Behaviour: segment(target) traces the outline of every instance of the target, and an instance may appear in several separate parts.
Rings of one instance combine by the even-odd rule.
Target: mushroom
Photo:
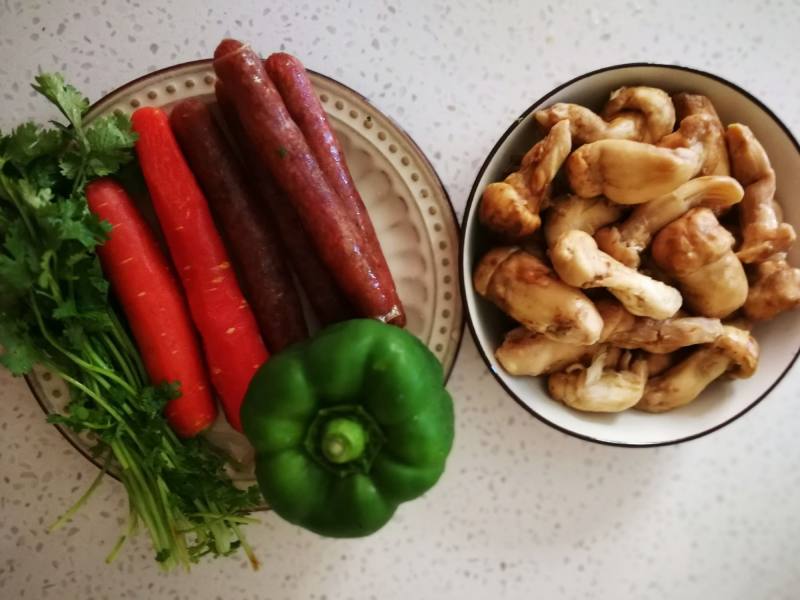
[[[713,342],[722,334],[722,325],[719,320],[699,317],[677,317],[660,321],[632,315],[619,302],[609,299],[600,299],[595,305],[603,321],[603,328],[597,343],[590,345],[578,345],[556,341],[522,327],[511,330],[494,354],[508,374],[536,376],[561,370],[570,365],[593,358],[606,342],[618,348],[631,349],[642,349],[653,355],[671,353],[683,347]]]
[[[653,354],[667,354],[688,346],[714,342],[723,333],[723,326],[719,319],[681,316],[659,320],[634,316],[615,300],[601,300],[596,303],[596,307],[604,321],[605,325],[599,341],[609,343],[616,347],[628,349],[641,349]]]
[[[776,181],[775,174],[765,150],[748,127],[740,124],[733,124],[728,127],[726,137],[734,177],[744,186],[744,197],[742,201],[740,214],[743,242],[737,253],[740,260],[745,263],[756,263],[764,261],[774,254],[787,250],[797,237],[791,224],[782,222],[777,210],[775,201]]]
[[[586,107],[577,104],[565,103],[557,103],[548,107],[534,112],[534,117],[545,130],[549,130],[557,123],[564,120],[568,120],[573,141],[577,144],[581,144],[606,139],[626,139],[642,141],[646,133],[645,119],[642,114],[635,112],[623,112],[613,119],[607,121]]]
[[[706,176],[690,180],[668,193],[638,206],[623,223],[602,228],[596,232],[595,239],[602,250],[629,267],[638,268],[640,264],[640,254],[646,249],[654,235],[664,227],[694,207],[706,207],[718,212],[740,201],[744,193],[740,184],[734,178],[722,176]]]
[[[627,267],[599,249],[594,239],[585,232],[574,230],[563,234],[549,252],[554,269],[565,283],[576,287],[585,288],[605,287],[634,315],[662,319],[673,316],[681,306],[682,298],[678,290]]]
[[[509,175],[504,181],[489,184],[484,191],[479,209],[479,217],[486,226],[510,239],[519,239],[536,231],[541,226],[540,210],[550,191],[550,184],[571,150],[571,140],[569,123],[565,121],[553,127],[545,138],[534,145],[524,156],[519,170]]]
[[[792,268],[787,262],[784,254],[780,254],[754,266],[755,271],[743,309],[746,316],[753,320],[768,320],[785,311],[793,309],[800,305],[800,269]]]
[[[732,250],[734,238],[717,220],[709,208],[694,208],[661,230],[655,238],[651,250],[653,259],[659,268],[678,281],[680,290],[690,308],[701,315],[720,318],[726,317],[744,304],[748,293],[748,283],[742,264]]]
[[[622,207],[602,197],[592,198],[583,198],[573,195],[568,195],[553,203],[546,214],[544,229],[545,238],[549,247],[555,243],[562,233],[572,230],[580,230],[593,235],[597,229],[618,220],[622,214]]]
[[[609,413],[624,411],[641,400],[647,380],[647,361],[642,358],[634,358],[630,352],[608,346],[604,346],[596,355],[588,368],[578,364],[573,365],[564,371],[552,374],[548,379],[548,389],[551,397],[575,409],[583,411]]]
[[[566,161],[566,170],[570,186],[574,193],[582,197],[593,197],[603,195],[616,202],[623,204],[639,204],[670,192],[696,175],[705,161],[701,144],[691,148],[669,148],[636,141],[607,139],[585,144],[573,152]]]
[[[755,339],[747,330],[725,324],[723,333],[715,343],[703,346],[683,360],[663,373],[648,380],[641,400],[636,404],[635,408],[643,411],[655,413],[664,412],[688,404],[697,398],[709,384],[727,372],[736,377],[750,377],[758,364],[759,348]]]
[[[693,94],[685,92],[673,94],[672,100],[676,113],[676,118],[678,122],[682,121],[685,117],[697,114],[705,114],[719,120],[718,114],[710,99],[706,96],[698,94]]]
[[[585,345],[576,345],[553,340],[541,334],[529,330],[523,327],[519,327],[512,330],[506,335],[502,344],[495,352],[495,356],[503,368],[511,375],[523,375],[536,376],[560,370],[568,366],[592,358],[599,347],[599,344]]]
[[[710,99],[704,95],[684,93],[674,94],[672,98],[679,122],[692,115],[705,115],[713,122],[713,135],[708,139],[707,158],[700,171],[701,175],[730,175],[730,166],[725,138],[725,129]]]
[[[691,149],[699,153],[702,159],[702,163],[698,172],[701,175],[714,174],[718,165],[723,158],[720,154],[720,147],[725,145],[724,132],[718,127],[719,122],[709,115],[705,114],[695,114],[686,117],[681,121],[679,129],[663,138],[656,144],[660,147],[676,149],[681,148]]]
[[[678,353],[674,352],[669,354],[649,353],[645,353],[645,359],[647,362],[648,376],[652,378],[662,373],[676,364],[678,360]]]
[[[489,251],[479,262],[473,276],[475,291],[493,302],[506,313],[530,330],[541,333],[554,340],[581,345],[593,344],[598,340],[603,326],[603,322],[593,303],[579,290],[573,288],[558,279],[550,268],[537,258],[515,247],[501,247]]]
[[[602,116],[608,121],[627,111],[641,112],[645,118],[645,129],[641,141],[652,143],[656,143],[673,130],[675,123],[675,110],[670,96],[663,90],[656,88],[644,86],[634,86],[630,87],[622,87],[612,92],[608,101],[602,112]]]

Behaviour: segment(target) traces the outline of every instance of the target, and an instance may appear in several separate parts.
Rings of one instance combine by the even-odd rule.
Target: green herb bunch
[[[99,484],[107,468],[114,467],[127,491],[130,506],[128,525],[107,558],[111,562],[127,538],[143,523],[151,539],[156,557],[165,570],[189,565],[205,554],[228,555],[243,547],[254,566],[258,564],[239,527],[253,520],[246,515],[259,501],[258,489],[238,490],[224,472],[224,460],[204,439],[179,440],[162,416],[163,405],[177,394],[177,384],[150,386],[136,347],[109,300],[109,288],[94,249],[107,238],[110,227],[89,212],[84,191],[86,183],[96,177],[114,174],[132,159],[135,139],[128,117],[118,114],[83,123],[89,101],[59,75],[41,74],[32,87],[56,106],[66,121],[47,128],[29,122],[0,137],[0,363],[16,375],[28,374],[37,362],[65,380],[70,386],[70,403],[65,414],[49,418],[77,432],[89,432],[97,442],[95,451],[107,465],[84,495],[54,526],[67,522]]]

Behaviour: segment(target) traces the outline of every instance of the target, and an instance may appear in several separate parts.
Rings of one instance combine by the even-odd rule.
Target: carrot
[[[125,190],[110,178],[92,181],[85,190],[90,211],[113,226],[110,237],[97,251],[103,268],[127,317],[152,384],[179,381],[181,396],[167,403],[165,415],[173,429],[181,436],[191,437],[210,426],[217,414],[195,332],[177,282],[154,236]]]
[[[241,291],[219,233],[216,229],[206,200],[179,149],[165,113],[157,108],[145,107],[134,111],[131,124],[139,136],[136,146],[137,156],[171,255],[186,294],[194,322],[200,333],[213,384],[220,397],[229,423],[241,432],[239,411],[244,395],[255,372],[269,357],[260,335],[255,318]]]

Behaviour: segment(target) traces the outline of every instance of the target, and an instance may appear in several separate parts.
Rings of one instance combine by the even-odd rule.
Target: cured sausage
[[[323,325],[345,320],[353,316],[353,312],[328,270],[318,257],[310,239],[305,231],[294,207],[279,188],[268,171],[258,161],[236,113],[235,108],[218,80],[216,87],[217,103],[229,133],[240,153],[245,164],[253,186],[262,201],[261,209],[274,223],[282,241],[289,261],[319,322]]]
[[[320,257],[342,290],[361,316],[389,322],[400,317],[401,311],[381,284],[380,280],[368,257],[368,252],[360,230],[347,211],[338,195],[326,179],[302,133],[290,116],[276,88],[267,75],[260,57],[248,46],[234,40],[223,40],[215,51],[214,69],[232,100],[258,158],[270,171],[295,206],[303,227],[309,235]]]
[[[356,223],[361,233],[368,259],[377,276],[380,285],[400,312],[392,323],[401,326],[405,324],[405,315],[390,271],[368,212],[351,176],[342,148],[330,125],[326,113],[317,97],[304,66],[298,58],[286,53],[274,53],[265,62],[266,72],[277,88],[293,120],[297,123],[326,178],[341,199],[345,208]]]

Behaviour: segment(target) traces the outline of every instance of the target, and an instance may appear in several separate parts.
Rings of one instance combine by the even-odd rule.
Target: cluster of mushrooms
[[[753,322],[769,319],[800,304],[800,271],[787,264],[786,253],[796,237],[775,199],[776,179],[766,152],[749,128],[738,123],[724,127],[711,101],[705,96],[686,93],[670,95],[659,88],[636,86],[614,90],[600,115],[577,104],[558,103],[533,114],[547,134],[524,155],[518,170],[484,190],[479,208],[480,221],[506,244],[492,249],[479,260],[473,275],[474,289],[522,325],[508,332],[495,356],[510,375],[548,376],[548,392],[556,400],[581,411],[617,412],[632,408],[650,412],[664,412],[691,403],[713,381],[724,375],[745,379],[755,373],[760,347],[750,332]]]

